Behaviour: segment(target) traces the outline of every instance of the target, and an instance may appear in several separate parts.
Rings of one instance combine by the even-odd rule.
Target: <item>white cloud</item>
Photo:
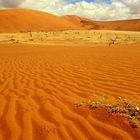
[[[128,7],[129,7],[131,14],[138,15],[140,14],[140,0],[123,0],[123,3]]]
[[[53,14],[60,15],[76,15],[84,17],[89,18],[96,20],[112,20],[131,19],[140,18],[140,0],[112,0],[112,3],[108,4],[107,3],[96,0],[96,2],[91,2],[89,3],[83,0],[82,1],[78,1],[74,3],[70,3],[70,0],[69,1],[63,0],[27,0],[21,4],[20,7],[31,8],[48,12]],[[19,0],[14,0],[17,1]],[[1,1],[3,0],[0,0]]]

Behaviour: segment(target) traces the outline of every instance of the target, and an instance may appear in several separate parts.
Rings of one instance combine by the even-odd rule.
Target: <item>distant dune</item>
[[[105,30],[112,30],[127,31],[140,31],[140,19],[135,19],[131,20],[127,20],[113,21],[102,22],[100,21],[92,21],[88,20],[90,21],[83,20],[82,22],[84,26],[88,26],[86,25],[90,26],[90,29]]]
[[[39,11],[34,10],[22,9],[15,9],[11,10],[0,10],[0,31],[3,32],[9,32],[26,31],[51,31],[60,30],[71,29],[75,29],[79,28],[77,25],[61,17],[57,16],[47,13]]]
[[[107,30],[116,30],[135,31],[140,31],[140,19],[133,20],[119,21],[111,21],[107,22],[95,21],[83,18],[76,16],[63,16],[61,17],[57,16],[44,12],[34,10],[24,9],[10,9],[8,10],[0,10],[0,32],[10,32],[29,31],[53,31],[60,30],[79,29],[88,29]]]
[[[140,31],[140,19],[126,20],[110,21],[94,21],[89,19],[83,18],[77,16],[73,16],[71,15],[69,16],[65,16],[63,17],[73,23],[75,23],[79,26],[83,28],[84,27],[85,29],[89,29],[104,30],[112,30],[127,31]]]

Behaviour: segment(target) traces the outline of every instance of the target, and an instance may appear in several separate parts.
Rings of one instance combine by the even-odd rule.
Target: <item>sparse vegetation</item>
[[[10,39],[11,42],[15,42],[15,39],[13,38]]]
[[[12,37],[9,41],[13,43],[19,43],[19,41],[13,38]]]
[[[4,34],[6,33],[1,33],[0,36],[1,37],[0,42],[4,41],[2,40],[7,40],[7,42],[14,43],[15,43],[17,39],[19,42],[28,43],[28,41],[32,41],[32,43],[37,43],[35,42],[42,43],[40,42],[47,43],[48,43],[48,39],[50,41],[56,40],[57,41],[67,40],[65,41],[72,41],[75,45],[75,41],[77,44],[80,41],[87,43],[106,43],[110,46],[116,46],[120,44],[127,43],[127,44],[132,43],[136,43],[140,42],[140,34],[135,32],[130,34],[131,33],[123,32],[118,32],[116,33],[112,31],[105,31],[107,32],[101,31],[96,31],[90,30],[92,31],[87,30],[85,31],[75,30],[63,31],[59,31],[43,32],[43,29],[42,32],[31,32],[30,30],[26,31],[22,31],[22,30],[18,32],[20,33],[12,33]]]
[[[75,104],[77,107],[86,106],[90,109],[106,108],[104,109],[106,109],[108,113],[120,115],[120,116],[125,118],[128,119],[129,123],[132,128],[136,128],[139,127],[140,123],[140,102],[139,104],[138,100],[134,101],[130,101],[129,99],[125,97],[126,98],[119,97],[112,103],[107,104],[107,103],[103,102],[105,101],[100,99],[102,98],[100,98],[99,97],[94,100],[88,100],[87,102],[82,100],[78,102]]]

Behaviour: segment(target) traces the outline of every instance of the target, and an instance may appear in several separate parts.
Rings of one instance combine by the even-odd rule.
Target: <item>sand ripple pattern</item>
[[[119,122],[116,122],[112,119],[100,117],[90,110],[78,109],[74,106],[75,102],[81,99],[88,99],[93,94],[104,95],[114,99],[117,96],[127,96],[131,98],[140,98],[140,62],[139,64],[140,56],[140,48],[133,46],[128,48],[126,47],[110,47],[106,49],[105,47],[96,47],[92,48],[84,47],[52,47],[28,45],[9,45],[0,47],[0,140],[116,140],[136,140],[140,139],[135,134],[140,133],[136,131],[131,133],[130,134],[131,128],[126,129],[121,126]]]

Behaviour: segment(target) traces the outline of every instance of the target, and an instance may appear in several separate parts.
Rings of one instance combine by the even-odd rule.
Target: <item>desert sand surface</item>
[[[123,31],[119,31],[93,30],[68,30],[66,31],[59,31],[41,32],[26,32],[8,33],[0,33],[0,43],[17,43],[34,44],[38,44],[57,45],[64,45],[64,44],[69,46],[69,45],[73,46],[77,45],[78,46],[85,44],[93,46],[91,45],[94,44],[102,44],[110,46],[116,44],[120,45],[121,44],[129,44],[140,43],[140,32]]]
[[[105,22],[101,21],[96,21],[88,19],[81,17],[69,15],[70,16],[58,16],[48,13],[35,10],[27,9],[22,9],[18,8],[20,9],[12,9],[0,10],[0,32],[15,32],[30,31],[34,32],[49,31],[55,31],[77,29],[77,30],[80,29],[86,30],[84,29],[105,30],[113,30],[132,31],[140,31],[140,19],[129,20],[115,21],[109,21]]]
[[[118,47],[106,47],[102,44],[100,47],[93,44],[91,48],[86,45],[77,47],[67,46],[64,41],[63,45],[57,45],[52,46],[47,45],[23,44],[1,44],[0,47],[0,140],[55,140],[59,139],[64,140],[140,140],[140,128],[131,128],[127,120],[127,119],[107,113],[107,111],[101,109],[97,110],[92,110],[82,107],[77,108],[74,104],[81,99],[88,100],[97,95],[103,97],[113,100],[119,96],[122,97],[127,97],[133,100],[138,100],[140,97],[140,49],[140,44],[125,44],[115,45]]]

